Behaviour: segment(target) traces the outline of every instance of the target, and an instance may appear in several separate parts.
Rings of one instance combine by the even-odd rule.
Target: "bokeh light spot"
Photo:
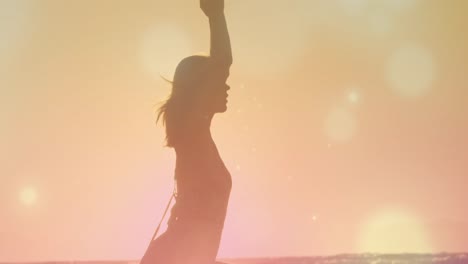
[[[357,91],[353,91],[349,92],[348,96],[348,100],[349,102],[354,104],[358,102],[360,98],[360,97]]]
[[[343,108],[338,107],[331,110],[325,122],[325,132],[329,139],[335,142],[342,142],[349,141],[354,135],[356,133],[357,127],[356,121],[353,114],[349,111]]]
[[[32,206],[36,204],[37,202],[37,194],[36,190],[32,187],[24,187],[20,192],[20,193],[19,197],[22,204],[26,206]]]
[[[374,215],[363,225],[358,241],[358,250],[361,252],[386,253],[403,253],[407,252],[418,253],[424,253],[431,252],[431,249],[427,235],[423,225],[418,218],[410,213],[400,210],[389,210],[387,211],[383,211]]]
[[[389,59],[387,67],[387,79],[391,88],[401,96],[410,97],[415,97],[423,95],[429,91],[435,78],[436,72],[434,60],[430,52],[424,48],[416,45],[407,45],[396,50]]]

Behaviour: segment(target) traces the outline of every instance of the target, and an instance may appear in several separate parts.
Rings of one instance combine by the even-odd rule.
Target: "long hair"
[[[195,101],[200,93],[200,87],[206,79],[209,67],[209,56],[194,55],[183,59],[177,66],[174,76],[171,93],[167,100],[163,101],[161,106],[157,110],[157,117],[156,124],[161,119],[166,131],[166,147],[174,147],[189,131],[184,127],[188,118],[190,118],[190,113],[194,110],[193,107]]]

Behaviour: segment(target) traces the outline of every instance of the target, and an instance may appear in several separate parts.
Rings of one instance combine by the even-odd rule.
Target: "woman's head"
[[[173,147],[175,142],[184,130],[184,126],[188,120],[192,119],[198,116],[211,116],[217,113],[221,113],[227,111],[227,91],[229,87],[226,83],[229,72],[228,68],[222,67],[217,67],[210,57],[204,56],[190,56],[182,60],[177,66],[172,84],[172,90],[169,97],[158,110],[158,114],[157,121],[162,115],[163,123],[166,127],[166,136],[167,146]]]

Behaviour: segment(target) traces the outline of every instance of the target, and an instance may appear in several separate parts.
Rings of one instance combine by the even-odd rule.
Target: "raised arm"
[[[232,53],[230,39],[227,27],[227,24],[224,13],[224,0],[200,0],[200,6],[203,11],[209,19],[210,31],[210,57],[216,62],[228,67],[233,63]]]

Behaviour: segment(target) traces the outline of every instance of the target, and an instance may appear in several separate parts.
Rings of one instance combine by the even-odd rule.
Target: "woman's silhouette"
[[[168,100],[159,108],[157,121],[161,117],[166,130],[166,146],[174,148],[176,153],[175,177],[177,181],[177,190],[176,203],[172,208],[167,230],[156,239],[152,241],[140,263],[145,264],[211,264],[215,262],[220,242],[232,184],[231,176],[220,157],[210,132],[210,126],[214,114],[225,112],[227,108],[227,92],[230,88],[226,83],[232,61],[232,56],[229,36],[224,11],[224,0],[200,0],[200,7],[209,19],[211,41],[210,56],[191,56],[182,60],[177,67],[172,84],[172,91]]]

